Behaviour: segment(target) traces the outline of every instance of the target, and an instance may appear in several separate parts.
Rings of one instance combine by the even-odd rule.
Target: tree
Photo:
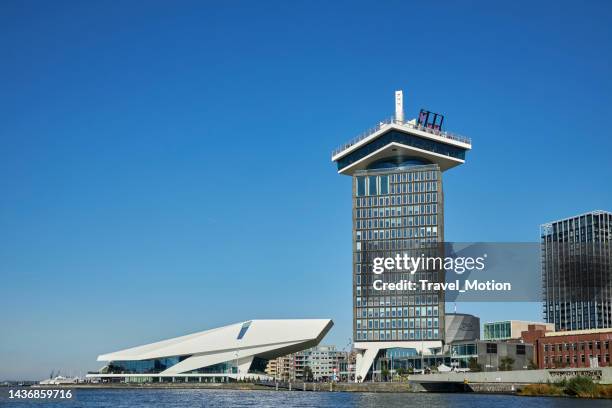
[[[304,375],[304,381],[309,381],[310,383],[313,379],[313,374],[312,370],[309,366],[305,366],[304,368],[304,372],[303,377]]]
[[[478,363],[477,359],[473,357],[471,357],[468,361],[468,368],[473,372],[478,372],[482,371],[482,365]]]
[[[407,372],[405,368],[401,367],[399,367],[396,371],[396,373],[400,376],[402,376],[406,374]]]
[[[532,360],[531,359],[528,363],[528,367],[527,365],[528,370],[533,370],[538,369],[538,367],[536,363]]]
[[[382,381],[387,381],[388,378],[390,373],[388,369],[386,368],[385,368],[381,370],[381,373]]]
[[[508,356],[507,356],[500,359],[499,368],[500,371],[511,371],[515,361],[514,359]]]

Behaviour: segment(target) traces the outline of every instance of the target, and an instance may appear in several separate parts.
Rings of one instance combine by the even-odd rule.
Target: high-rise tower
[[[444,294],[436,291],[418,291],[377,290],[373,281],[382,279],[388,283],[410,280],[427,279],[431,282],[444,281],[444,271],[417,271],[414,275],[398,270],[379,275],[373,274],[373,259],[380,257],[438,255],[444,238],[444,219],[442,172],[464,163],[466,151],[471,149],[470,139],[452,134],[443,130],[444,116],[421,109],[417,119],[404,121],[403,98],[402,90],[395,93],[395,117],[381,122],[374,128],[333,151],[331,160],[336,163],[339,174],[352,176],[353,220],[353,330],[354,346],[357,351],[356,381],[362,381],[383,368],[380,363],[391,356],[413,353],[429,353],[442,348],[444,340]]]
[[[544,306],[544,318],[546,322],[555,324],[555,330],[575,330],[612,328],[612,213],[605,211],[593,211],[588,213],[541,225],[542,275]]]

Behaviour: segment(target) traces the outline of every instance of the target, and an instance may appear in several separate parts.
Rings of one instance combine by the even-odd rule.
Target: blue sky
[[[351,179],[337,174],[330,160],[330,150],[393,113],[393,90],[403,88],[407,117],[415,116],[421,106],[445,114],[447,129],[472,137],[474,146],[464,165],[445,174],[446,239],[450,241],[538,241],[538,224],[589,210],[611,208],[612,26],[612,7],[609,2],[440,2],[435,9],[418,2],[131,2],[80,2],[4,1],[0,6],[0,290],[0,378],[45,378],[52,369],[74,374],[99,367],[97,354],[251,318],[332,317],[337,324],[324,342],[344,346],[351,335]],[[484,320],[512,318],[541,319],[540,304],[457,305],[459,311],[476,313]]]

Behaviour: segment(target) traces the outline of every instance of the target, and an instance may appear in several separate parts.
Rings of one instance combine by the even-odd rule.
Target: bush
[[[562,395],[562,390],[559,388],[551,384],[530,384],[525,386],[518,391],[519,395],[534,396],[559,395]]]
[[[612,398],[612,385],[605,385],[599,384],[597,387],[598,395],[599,397],[604,398]]]
[[[590,377],[577,376],[569,380],[565,388],[565,392],[570,395],[573,395],[583,397],[596,397],[598,393],[596,385]]]

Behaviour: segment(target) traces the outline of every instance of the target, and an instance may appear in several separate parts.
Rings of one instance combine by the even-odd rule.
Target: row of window
[[[397,229],[379,230],[364,230],[356,232],[356,251],[362,251],[361,242],[362,241],[395,240],[399,238],[406,238],[437,237],[438,233],[438,226],[427,226],[425,227],[417,227]],[[435,222],[435,216],[422,216],[421,220],[430,223]]]
[[[376,306],[386,306],[388,307],[422,305],[439,305],[439,299],[437,294],[419,294],[421,295],[399,296],[375,296],[367,298],[356,297],[356,304],[358,308],[362,307],[363,313],[366,313],[365,307],[370,306],[367,310],[367,314],[363,314],[364,317],[370,317],[374,315],[369,312],[376,310]],[[404,309],[404,316],[408,315],[405,307]]]
[[[418,191],[437,191],[437,172],[430,171],[424,172],[412,172],[399,174],[383,175],[355,176],[356,189],[356,196],[366,196],[387,195],[391,190],[391,194]]]
[[[414,193],[416,194],[400,195],[397,196],[361,199],[356,200],[355,208],[365,208],[386,207],[404,205],[422,204],[429,203],[434,203],[438,202],[438,197],[437,193]]]
[[[426,205],[411,205],[403,206],[381,207],[377,207],[358,209],[355,212],[356,218],[366,218],[391,217],[412,215],[431,214],[429,213],[437,214],[438,204],[428,204]]]
[[[420,245],[413,248],[407,249],[399,252],[382,250],[374,251],[374,250],[361,254],[354,254],[359,256],[359,263],[372,263],[375,258],[386,257],[395,258],[398,254],[402,257],[406,256],[411,257],[430,257],[443,256],[443,252],[442,249],[438,243],[434,243],[427,245]],[[419,240],[409,240],[409,242],[418,243]],[[370,245],[371,242],[365,243]],[[382,243],[386,241],[378,241]]]
[[[555,363],[563,365],[563,363],[568,364],[574,363],[574,364],[578,363],[579,357],[581,363],[585,364],[587,359],[595,358],[596,357],[599,364],[603,362],[610,363],[610,355],[606,353],[604,356],[600,355],[595,355],[581,354],[580,357],[576,354],[572,355],[574,356],[566,355],[565,357],[561,356],[544,356],[544,364],[550,368],[555,368]]]
[[[386,272],[388,280],[384,275],[368,274],[364,267],[364,274],[355,275],[355,282],[357,286],[363,284],[371,284],[376,280],[381,280],[384,282],[396,282],[399,280],[406,280],[416,282],[420,280],[437,281],[444,278],[444,273],[439,271],[420,271],[413,274],[409,273],[410,272],[390,271]]]
[[[414,329],[405,329],[403,330],[356,330],[356,339],[364,341],[378,341],[401,340],[432,340],[439,339],[439,329],[420,329],[422,330]]]
[[[439,311],[438,306],[421,306],[423,307],[395,308],[397,307],[387,308],[364,308],[358,309],[357,314],[358,316],[371,318],[398,317],[403,317],[438,316]]]
[[[439,328],[439,322],[438,318],[421,318],[419,319],[392,319],[364,320],[358,319],[356,322],[357,329],[395,329],[408,328],[412,329],[427,328]]]
[[[403,251],[408,250],[422,249],[441,242],[442,238],[439,234],[439,229],[433,230],[434,227],[421,227],[418,233],[424,236],[410,239],[386,239],[379,237],[379,240],[365,240],[361,242],[362,244],[360,251],[370,251],[363,255],[375,254],[379,254],[384,251],[397,250]],[[361,253],[355,252],[355,262],[364,262],[364,259]],[[431,236],[427,236],[428,232],[426,228],[430,228]],[[397,253],[398,252],[394,252],[393,255]]]
[[[544,352],[552,352],[556,351],[559,352],[563,351],[592,350],[599,350],[602,348],[608,351],[610,346],[609,341],[596,341],[594,342],[588,342],[549,344],[543,344]]]
[[[389,186],[386,176],[369,176],[367,177],[357,177],[356,197],[402,194],[406,194],[426,192],[434,192],[438,191],[438,186],[437,182],[421,182],[402,184],[393,184]]]
[[[378,228],[400,228],[402,229],[393,234],[396,237],[408,236],[407,230],[411,227],[430,225],[437,226],[437,214],[429,215],[412,216],[400,218],[382,218],[372,219],[356,220],[355,225],[357,230],[373,229]],[[357,238],[361,240],[361,234],[358,233]],[[401,233],[403,229],[405,233]]]
[[[379,288],[381,290],[376,290],[373,286],[364,286],[363,289],[356,291],[356,304],[360,297],[358,296],[362,296],[365,300],[366,296],[369,299],[375,298],[379,295],[389,294],[397,292],[394,290],[383,290]],[[417,290],[421,293],[438,293],[438,290],[421,290],[419,287],[420,284],[417,284]],[[357,304],[357,307],[364,306],[368,306],[364,304],[362,305]],[[378,283],[376,287],[380,286]]]
[[[399,183],[414,182],[430,180],[438,180],[438,171],[414,171],[412,172],[397,173],[389,175],[391,183]]]

